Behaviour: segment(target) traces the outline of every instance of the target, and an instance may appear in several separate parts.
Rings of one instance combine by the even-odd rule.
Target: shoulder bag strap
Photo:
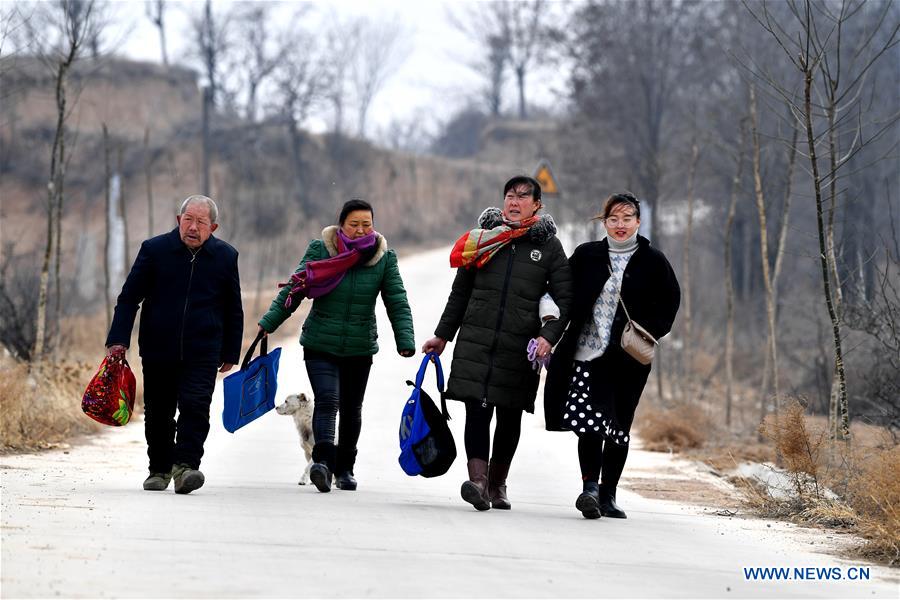
[[[625,305],[621,298],[621,286],[623,282],[620,282],[619,287],[618,285],[616,289],[617,297],[617,301],[622,307],[624,311],[629,322],[633,322],[632,321]],[[610,276],[612,279],[613,273],[610,265],[608,265],[608,269],[610,273]]]

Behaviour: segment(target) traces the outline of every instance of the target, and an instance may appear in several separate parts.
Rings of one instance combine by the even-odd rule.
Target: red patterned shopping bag
[[[106,356],[101,364],[99,369],[86,388],[82,401],[82,411],[93,419],[103,424],[115,426],[125,425],[130,420],[133,413],[136,387],[135,377],[124,356],[116,357]]]

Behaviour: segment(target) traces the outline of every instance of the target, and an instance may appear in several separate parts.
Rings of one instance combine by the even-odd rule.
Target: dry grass
[[[50,448],[70,440],[77,435],[99,431],[105,428],[84,415],[80,406],[82,396],[89,381],[96,371],[104,355],[104,340],[107,330],[105,314],[99,313],[94,315],[69,317],[62,321],[59,347],[44,364],[40,371],[29,373],[28,366],[8,358],[0,358],[0,452],[7,452]],[[297,329],[308,312],[310,303],[304,302],[292,319],[270,338],[270,348],[297,342]],[[135,326],[128,357],[137,382],[135,409],[141,411],[143,404],[143,388],[141,364],[137,349],[137,326]],[[257,331],[256,322],[260,315],[251,314],[255,296],[247,293],[244,298],[245,314],[243,352],[248,348]],[[259,302],[266,309],[273,293],[266,292],[266,302]]]
[[[803,406],[793,398],[786,403],[779,415],[768,415],[760,426],[760,433],[773,443],[776,453],[776,461],[792,476],[794,491],[799,499],[809,497],[819,501],[825,496],[824,477],[829,466],[825,461],[826,432],[825,428],[808,426]]]
[[[687,449],[699,448],[706,442],[710,426],[709,419],[701,408],[695,405],[683,404],[670,409],[662,409],[646,405],[641,410],[636,421],[636,425],[645,450],[660,451],[680,452]]]
[[[71,362],[45,365],[40,372],[29,373],[26,365],[6,359],[0,364],[0,451],[31,450],[52,447],[67,440],[74,435],[98,431],[102,427],[83,414],[80,408],[82,394],[96,367],[87,363]]]
[[[874,453],[861,459],[855,474],[851,477],[848,498],[849,502],[859,517],[859,533],[868,540],[867,544],[859,549],[860,555],[870,558],[884,560],[893,565],[900,565],[900,445],[890,449]]]
[[[797,401],[790,401],[776,420],[773,416],[767,417],[760,430],[770,441],[791,483],[790,488],[779,490],[787,495],[775,494],[760,483],[733,477],[732,482],[743,491],[748,504],[760,515],[772,518],[783,518],[804,524],[845,530],[865,538],[866,542],[854,551],[855,555],[893,565],[900,565],[900,445],[895,444],[886,431],[875,427],[860,425],[855,428],[851,443],[832,441],[827,434],[827,425],[823,419],[806,417],[803,408]]]

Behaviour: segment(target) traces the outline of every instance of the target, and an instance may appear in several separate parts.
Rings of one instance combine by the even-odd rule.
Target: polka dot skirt
[[[592,405],[590,370],[587,362],[575,361],[572,377],[563,417],[565,423],[575,434],[588,433],[598,433],[608,440],[618,445],[627,446],[630,438],[629,432],[623,430],[611,415],[605,414],[601,407]]]

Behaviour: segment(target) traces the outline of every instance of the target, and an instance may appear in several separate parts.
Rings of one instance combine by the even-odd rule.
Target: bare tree
[[[351,79],[357,103],[357,134],[361,137],[365,137],[369,110],[374,99],[389,78],[398,69],[405,57],[400,44],[404,29],[399,23],[377,24],[368,23],[362,26],[359,39],[359,47],[351,68]]]
[[[326,59],[317,52],[313,39],[309,36],[305,41],[294,46],[282,58],[274,75],[279,113],[288,133],[292,153],[298,196],[304,196],[302,156],[303,152],[303,137],[300,127],[308,118],[313,107],[323,100],[324,92],[331,84],[329,77],[329,70],[326,66]]]
[[[590,134],[603,136],[604,143],[618,148],[634,190],[651,206],[650,237],[655,247],[664,247],[658,218],[663,212],[661,186],[665,171],[665,157],[674,137],[671,130],[678,123],[672,118],[679,114],[679,92],[700,80],[708,82],[709,73],[705,66],[716,62],[708,57],[715,49],[711,32],[715,20],[704,13],[720,9],[716,3],[704,4],[689,0],[677,3],[666,3],[653,0],[638,0],[627,3],[589,3],[582,6],[571,16],[569,28],[572,32],[568,50],[574,62],[572,88],[576,109],[603,126]],[[610,43],[610,40],[640,40],[640,43]]]
[[[205,85],[209,90],[210,101],[214,106],[219,102],[222,88],[220,71],[223,65],[223,57],[229,47],[228,35],[232,18],[229,14],[219,15],[213,12],[211,0],[206,0],[202,12],[190,16],[190,24],[193,36],[193,46],[188,54],[199,60],[202,66]]]
[[[542,0],[522,0],[491,3],[501,11],[501,15],[505,28],[504,40],[508,43],[509,58],[516,80],[518,93],[519,119],[527,119],[526,87],[526,78],[535,58],[539,43],[542,38],[542,19],[546,14],[546,2]]]
[[[502,109],[503,101],[503,90],[510,61],[510,53],[509,28],[501,21],[502,11],[496,7],[503,6],[501,2],[468,3],[465,12],[448,10],[447,17],[451,24],[477,45],[477,58],[473,60],[467,57],[463,59],[466,65],[481,76],[485,80],[482,94],[486,100],[491,117],[498,117]],[[455,54],[456,59],[463,58]]]
[[[219,103],[224,95],[221,73],[225,56],[229,48],[228,34],[230,29],[231,14],[217,15],[213,12],[211,0],[206,0],[202,12],[190,15],[190,24],[193,44],[188,54],[202,64],[203,80],[201,84],[202,94],[202,188],[201,192],[206,195],[210,195],[210,155],[211,149],[210,134],[210,123],[214,107]]]
[[[841,328],[842,306],[833,228],[837,191],[835,183],[841,169],[850,159],[893,127],[899,117],[895,113],[879,120],[878,115],[864,115],[861,103],[861,89],[874,65],[899,41],[900,22],[887,18],[890,13],[888,4],[873,18],[867,33],[859,37],[857,46],[848,50],[842,32],[852,18],[860,16],[865,3],[846,0],[835,4],[836,13],[828,3],[815,3],[808,0],[791,0],[786,3],[790,19],[787,23],[775,17],[765,2],[760,5],[745,5],[758,24],[773,38],[800,76],[803,92],[801,101],[795,100],[791,84],[778,81],[762,68],[755,72],[777,94],[790,104],[794,117],[806,135],[806,146],[815,203],[819,256],[824,298],[830,322],[834,359],[831,411],[832,434],[839,439],[849,439],[849,412]],[[828,170],[823,173],[819,163],[822,143],[827,143]],[[839,153],[836,141],[849,130],[850,147]],[[876,39],[878,32],[885,34]],[[815,83],[821,78],[821,86]]]
[[[64,194],[66,155],[67,82],[69,71],[81,53],[86,42],[97,37],[97,22],[95,18],[93,1],[79,2],[60,0],[59,4],[47,5],[45,13],[35,16],[32,38],[42,51],[44,62],[53,67],[55,75],[56,124],[52,147],[48,185],[47,210],[47,237],[41,271],[36,322],[35,348],[32,356],[35,361],[40,362],[44,356],[51,259],[56,249],[59,262],[59,246],[61,242],[61,224]],[[59,38],[48,43],[44,36],[49,28],[55,31]]]
[[[780,313],[778,309],[780,300],[778,283],[784,262],[785,248],[787,241],[789,228],[791,200],[797,152],[797,144],[799,132],[792,119],[788,119],[788,124],[791,131],[791,137],[789,141],[784,141],[787,145],[787,156],[785,178],[783,185],[784,195],[780,213],[780,223],[775,245],[774,260],[770,267],[771,271],[771,303],[775,310],[774,319],[775,330],[778,331],[778,321]],[[763,397],[769,388],[770,375],[774,373],[773,365],[774,355],[768,349],[765,353],[762,382],[760,389]],[[765,398],[760,399],[760,423],[764,419],[766,412]],[[754,145],[759,143],[759,135],[753,141]],[[767,346],[771,346],[771,342],[767,340]]]
[[[147,212],[148,238],[153,236],[155,231],[154,222],[154,207],[152,183],[153,175],[153,159],[150,149],[150,129],[148,125],[145,129],[143,141],[145,186],[147,202]]]
[[[159,33],[161,53],[163,65],[169,66],[166,42],[165,25],[164,21],[166,6],[166,0],[146,0],[145,5],[145,13],[147,17],[156,27]]]
[[[682,286],[682,291],[683,338],[681,355],[682,369],[682,399],[686,400],[688,396],[687,385],[692,372],[693,340],[692,300],[691,257],[691,249],[693,234],[696,185],[696,173],[700,155],[700,147],[695,137],[691,142],[691,155],[688,174],[688,192],[687,223],[683,241]]]
[[[105,201],[104,206],[105,221],[104,234],[104,252],[103,256],[104,274],[104,297],[106,313],[106,326],[110,325],[112,321],[111,280],[110,258],[111,246],[111,235],[113,226],[111,217],[112,213],[112,204],[111,189],[112,173],[110,157],[110,146],[108,128],[104,122],[102,126],[103,138],[105,175],[104,182]]]
[[[767,342],[774,394],[773,409],[776,430],[778,429],[779,407],[779,387],[775,314],[776,310],[769,257],[767,213],[762,181],[760,152],[761,148],[757,110],[756,86],[752,82],[749,87],[749,104],[754,192],[759,221],[760,250],[763,280],[765,288],[766,312],[768,329]],[[761,399],[762,414],[764,418],[766,402],[765,398]]]
[[[724,244],[726,308],[725,369],[726,373],[726,405],[725,422],[727,427],[731,426],[732,416],[734,377],[734,307],[735,303],[733,261],[732,257],[733,249],[732,241],[737,203],[743,177],[743,169],[746,139],[746,118],[740,118],[740,133],[735,160],[736,166],[732,182],[729,206],[726,219]]]
[[[333,111],[332,134],[341,135],[344,131],[344,117],[347,98],[347,84],[351,67],[354,63],[359,49],[359,41],[362,22],[358,20],[341,21],[335,16],[330,20],[332,25],[325,34],[325,41],[326,53],[330,57],[327,64],[329,68],[331,84],[327,89],[325,93]]]
[[[230,71],[236,75],[246,92],[244,111],[245,118],[252,123],[258,120],[258,96],[260,88],[271,76],[288,47],[296,42],[292,39],[294,27],[290,23],[276,34],[271,31],[272,9],[277,5],[267,2],[239,4],[233,19],[234,25],[232,51],[229,58]]]

